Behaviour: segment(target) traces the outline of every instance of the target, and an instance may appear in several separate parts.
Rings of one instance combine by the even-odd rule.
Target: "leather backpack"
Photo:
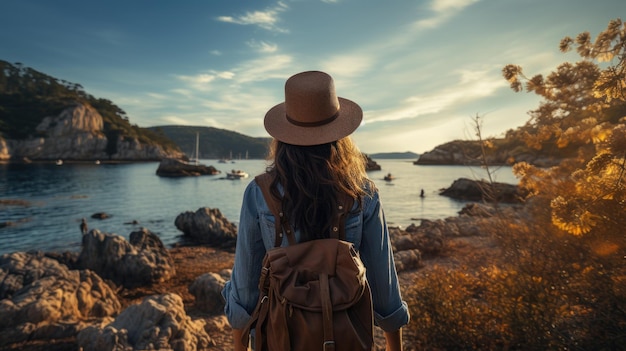
[[[345,219],[353,204],[353,199],[345,200],[337,206],[338,211],[332,224],[331,238],[313,240],[296,244],[291,225],[282,211],[280,201],[272,196],[270,190],[271,176],[266,173],[255,178],[261,189],[265,199],[275,218],[275,247],[267,251],[264,258],[259,284],[260,296],[252,317],[243,333],[243,340],[246,345],[251,330],[255,328],[254,351],[278,351],[295,350],[299,351],[371,350],[373,343],[373,314],[370,288],[365,275],[365,268],[352,244],[345,240]],[[288,238],[289,246],[281,247],[283,234]]]

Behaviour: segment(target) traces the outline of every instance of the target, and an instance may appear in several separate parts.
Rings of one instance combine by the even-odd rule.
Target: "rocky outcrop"
[[[469,201],[493,202],[508,203],[520,203],[527,193],[516,185],[496,182],[491,183],[486,181],[479,181],[466,178],[461,178],[454,181],[450,187],[441,191],[440,195],[449,197],[460,200]]]
[[[218,313],[224,312],[225,302],[222,297],[221,292],[225,285],[226,279],[221,275],[214,273],[205,273],[196,279],[189,287],[189,291],[195,298],[195,307],[204,312],[213,314]]]
[[[45,117],[36,128],[37,136],[22,140],[6,140],[5,154],[14,159],[47,160],[63,159],[68,160],[159,160],[165,157],[183,157],[182,152],[166,151],[160,146],[143,143],[137,139],[126,137],[120,135],[112,136],[116,140],[109,140],[104,132],[104,122],[102,117],[96,109],[86,104],[78,103],[63,110],[59,115]],[[2,143],[0,140],[0,158],[4,157]]]
[[[165,294],[146,297],[140,304],[133,305],[124,310],[114,321],[104,326],[93,326],[83,329],[77,336],[78,345],[81,349],[97,351],[114,350],[124,351],[139,350],[163,350],[186,351],[206,350],[212,345],[211,340],[205,329],[205,322],[201,320],[193,320],[186,314],[182,298],[175,294]]]
[[[194,242],[208,245],[219,248],[232,250],[235,246],[237,234],[237,227],[222,215],[219,209],[203,208],[199,208],[195,213],[190,211],[185,212],[178,215],[175,220],[175,226]]]
[[[563,158],[542,155],[537,152],[534,153],[522,148],[516,148],[510,149],[502,148],[488,149],[484,155],[479,141],[473,140],[456,140],[438,146],[432,150],[421,154],[414,164],[419,165],[466,165],[481,166],[485,164],[490,165],[509,165],[520,162],[525,162],[540,167],[548,167],[556,165],[562,162]]]
[[[364,155],[366,159],[366,171],[374,171],[381,170],[381,166],[375,161],[370,157],[368,155]]]
[[[423,153],[414,164],[419,165],[480,165],[481,163],[480,153],[473,150],[473,143],[468,141],[456,141],[441,145],[430,151]]]
[[[121,305],[114,292],[98,275],[88,270],[71,270],[66,266],[40,253],[30,253],[18,252],[0,256],[0,336],[0,346],[31,340],[49,340],[75,336],[78,331],[86,326],[91,319],[116,315],[121,309]]]
[[[130,242],[118,235],[101,233],[97,230],[92,230],[83,236],[82,249],[76,265],[81,268],[93,270],[101,276],[127,288],[150,285],[168,280],[175,275],[175,268],[173,260],[159,238],[154,234],[142,228],[142,230],[130,233]]]
[[[405,250],[394,253],[394,261],[397,272],[401,272],[407,270],[415,269],[419,268],[423,265],[422,260],[421,252],[415,248],[411,250]]]
[[[162,159],[156,171],[156,175],[164,177],[180,177],[191,176],[214,175],[221,173],[215,167],[198,164],[199,165],[191,164],[180,159],[166,158]]]
[[[423,220],[419,228],[412,224],[404,230],[397,228],[390,229],[390,235],[394,251],[397,252],[416,249],[423,253],[434,255],[438,254],[443,250],[445,241],[444,232],[441,228],[435,228],[427,225],[428,221]]]

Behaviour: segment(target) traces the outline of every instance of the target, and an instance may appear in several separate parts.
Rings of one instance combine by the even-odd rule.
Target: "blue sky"
[[[423,1],[323,0],[239,1],[229,0],[151,1],[145,0],[105,1],[75,0],[0,0],[0,59],[20,63],[58,78],[81,84],[91,95],[111,100],[126,111],[131,122],[142,127],[175,124],[210,126],[236,131],[251,136],[267,136],[262,121],[266,111],[283,100],[284,81],[294,73],[309,70],[323,70],[334,77],[338,95],[356,101],[364,110],[364,123],[353,135],[361,150],[368,153],[398,151],[425,152],[449,140],[473,138],[472,116],[480,115],[486,136],[502,136],[506,130],[520,126],[528,119],[527,111],[538,107],[539,100],[533,95],[511,91],[501,75],[501,69],[508,63],[520,64],[529,75],[550,73],[561,62],[579,60],[576,55],[559,53],[558,44],[563,37],[589,31],[594,38],[613,18],[626,17],[626,0],[431,0]]]

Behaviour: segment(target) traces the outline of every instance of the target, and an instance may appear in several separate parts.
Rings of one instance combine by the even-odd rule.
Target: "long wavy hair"
[[[310,146],[299,146],[284,143],[274,139],[271,145],[269,159],[272,163],[267,171],[274,176],[271,189],[273,196],[281,199],[282,211],[286,214],[295,230],[301,230],[301,241],[305,241],[322,238],[328,238],[330,234],[331,219],[335,212],[339,194],[346,194],[359,203],[360,208],[363,196],[367,195],[367,189],[373,189],[374,185],[367,177],[365,169],[366,159],[353,142],[349,136],[337,141],[325,144]],[[281,197],[277,187],[278,182],[282,185],[285,194]]]

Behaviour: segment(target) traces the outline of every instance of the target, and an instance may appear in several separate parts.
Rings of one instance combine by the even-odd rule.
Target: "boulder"
[[[395,267],[398,272],[420,268],[422,265],[422,259],[420,251],[417,249],[413,249],[411,250],[407,250],[396,252],[394,255]]]
[[[156,171],[156,175],[164,177],[181,177],[190,176],[213,175],[221,173],[215,167],[198,164],[198,165],[189,163],[179,159],[169,158],[163,158],[161,161]]]
[[[75,336],[78,331],[86,326],[94,318],[102,318],[115,315],[121,311],[121,305],[114,292],[97,274],[88,270],[71,270],[66,266],[40,253],[31,253],[17,252],[0,256],[0,317],[0,347],[29,340],[50,340]]]
[[[157,236],[143,228],[141,230],[131,233],[129,241],[118,235],[102,233],[97,230],[92,230],[83,236],[82,247],[77,264],[80,268],[93,270],[101,276],[127,288],[150,285],[166,281],[175,275],[175,266],[171,256]]]
[[[459,200],[470,201],[498,202],[509,203],[520,203],[526,194],[518,186],[504,183],[472,180],[467,178],[459,178],[448,188],[442,190],[439,194]]]
[[[104,212],[98,212],[91,215],[91,218],[95,219],[99,219],[102,220],[107,219],[111,217],[110,215]]]
[[[189,292],[195,296],[195,307],[202,311],[213,314],[223,313],[225,305],[225,302],[222,297],[221,292],[226,282],[224,278],[218,274],[214,273],[206,273],[197,278],[189,287]]]
[[[416,249],[423,253],[435,255],[439,253],[443,250],[445,241],[443,232],[440,228],[432,227],[417,228],[412,224],[404,231],[398,228],[389,229],[393,248],[397,252],[407,250],[412,250]],[[422,226],[426,221],[422,221]]]
[[[78,333],[77,340],[79,348],[86,350],[100,351],[109,350],[163,350],[186,351],[205,350],[213,346],[210,338],[205,329],[205,322],[201,320],[193,320],[186,314],[182,298],[175,294],[166,294],[146,297],[141,303],[130,306],[117,316],[114,321],[104,326],[93,326],[85,328]]]
[[[368,155],[364,155],[366,159],[366,171],[374,171],[381,170],[381,166],[375,161],[370,157]]]
[[[481,225],[486,219],[479,217],[472,217],[464,215],[454,217],[449,217],[444,219],[430,220],[422,220],[419,226],[413,224],[407,227],[406,231],[415,235],[421,235],[433,237],[433,240],[440,240],[436,238],[444,239],[454,237],[483,236],[485,235],[481,229]]]
[[[37,136],[19,140],[7,139],[5,143],[0,140],[0,160],[8,156],[14,159],[49,160],[64,159],[79,160],[158,160],[168,157],[183,157],[183,153],[177,150],[165,150],[162,146],[141,142],[137,138],[111,133],[105,134],[103,118],[95,108],[88,104],[76,102],[57,115],[44,117],[36,127]]]
[[[175,220],[175,226],[187,236],[197,243],[204,244],[227,250],[234,249],[237,235],[237,229],[235,225],[227,220],[221,213],[219,209],[213,209],[204,207],[199,209],[195,212],[188,211],[178,215]]]

